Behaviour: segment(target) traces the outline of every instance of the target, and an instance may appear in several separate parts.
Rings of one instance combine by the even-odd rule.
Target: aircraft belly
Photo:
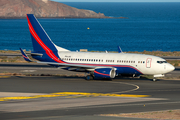
[[[117,69],[117,73],[120,74],[142,74],[142,72],[135,68],[131,67],[118,67]]]

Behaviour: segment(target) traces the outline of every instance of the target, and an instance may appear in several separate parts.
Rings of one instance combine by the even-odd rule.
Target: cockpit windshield
[[[157,63],[162,64],[163,63],[167,63],[167,61],[157,61]]]

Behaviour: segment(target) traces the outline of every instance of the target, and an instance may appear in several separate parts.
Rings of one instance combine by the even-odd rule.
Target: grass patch
[[[168,60],[166,61],[174,66],[180,66],[180,60]]]

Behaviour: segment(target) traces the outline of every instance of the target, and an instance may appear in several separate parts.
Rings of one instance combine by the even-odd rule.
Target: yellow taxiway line
[[[76,98],[77,96],[77,98],[82,96],[87,97],[95,97],[102,96],[117,97],[138,97],[136,98],[143,97],[149,97],[149,95],[141,95],[125,94],[114,94],[106,93],[108,94],[100,93],[91,93],[75,92],[59,92],[57,93],[53,93],[46,95],[41,95],[29,96],[25,96],[9,97],[1,97],[0,100],[1,101],[17,100],[31,99],[40,98],[46,98],[53,97],[68,96],[72,96],[72,98]]]

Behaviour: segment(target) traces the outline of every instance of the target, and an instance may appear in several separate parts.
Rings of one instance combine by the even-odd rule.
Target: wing
[[[68,67],[68,69],[73,68],[78,68],[76,69],[80,68],[84,69],[88,71],[93,71],[97,68],[113,68],[111,67],[104,66],[100,66],[97,64],[98,65],[92,64],[94,65],[85,64],[71,63],[62,63],[48,62],[41,62],[37,61],[37,63],[46,64],[53,65],[51,66],[64,67]]]

